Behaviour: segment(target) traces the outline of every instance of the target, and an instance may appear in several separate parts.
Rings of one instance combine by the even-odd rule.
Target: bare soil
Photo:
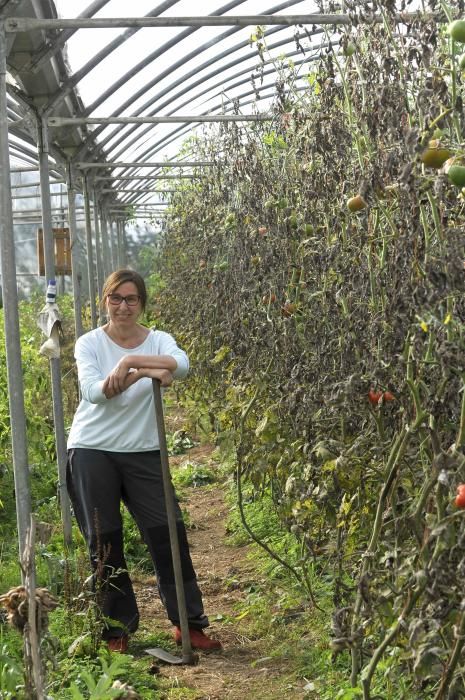
[[[166,697],[187,697],[197,700],[235,700],[284,698],[304,698],[303,683],[291,677],[286,661],[267,655],[266,640],[248,638],[245,621],[241,621],[240,604],[246,597],[246,589],[258,579],[253,563],[248,557],[248,546],[237,547],[228,543],[225,527],[228,511],[221,485],[215,484],[184,490],[186,498],[181,505],[188,510],[190,521],[188,533],[192,557],[203,595],[205,609],[211,624],[207,632],[222,643],[223,651],[199,654],[199,663],[194,666],[179,666],[159,665],[160,678],[166,688],[191,688],[193,693],[170,696],[168,689]],[[142,620],[149,621],[150,629],[164,631],[170,634],[172,629],[154,587],[154,579],[134,580]],[[201,464],[211,460],[212,447],[208,446],[193,447],[186,455],[170,458],[171,467],[186,460]]]

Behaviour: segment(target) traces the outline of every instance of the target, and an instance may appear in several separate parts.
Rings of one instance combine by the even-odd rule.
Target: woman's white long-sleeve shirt
[[[159,440],[156,424],[153,397],[152,382],[151,378],[142,378],[123,392],[111,399],[107,399],[102,390],[104,380],[122,358],[128,355],[170,355],[177,361],[177,367],[173,374],[174,378],[181,378],[187,375],[189,363],[186,353],[178,347],[173,337],[164,331],[151,330],[142,344],[135,348],[124,348],[116,344],[101,327],[82,335],[76,342],[75,353],[82,399],[74,417],[68,440],[68,449],[77,448],[98,449],[117,452],[135,452],[159,449]]]

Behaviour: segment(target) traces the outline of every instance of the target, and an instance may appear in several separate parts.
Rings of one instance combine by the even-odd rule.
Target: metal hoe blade
[[[191,664],[195,663],[195,656],[191,654],[187,656],[180,657],[176,656],[165,650],[161,648],[153,648],[151,649],[146,649],[145,653],[153,656],[166,663],[177,665]]]

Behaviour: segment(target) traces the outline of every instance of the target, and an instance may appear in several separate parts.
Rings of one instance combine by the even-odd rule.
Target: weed
[[[171,455],[177,455],[185,453],[188,450],[195,446],[196,443],[189,437],[185,430],[177,430],[172,434],[167,436],[167,443],[168,453]]]
[[[24,687],[24,676],[22,660],[20,653],[14,650],[4,637],[3,631],[0,629],[0,697],[3,700],[14,700],[17,696],[18,691]]]
[[[193,462],[186,462],[173,471],[173,482],[176,487],[190,487],[188,486],[198,487],[206,485],[214,482],[216,478],[215,473],[211,467]]]

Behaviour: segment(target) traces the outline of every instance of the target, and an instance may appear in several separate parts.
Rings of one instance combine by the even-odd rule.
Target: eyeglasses
[[[120,305],[124,300],[128,306],[136,306],[139,302],[141,298],[140,295],[132,294],[128,295],[124,297],[118,294],[108,294],[107,298],[110,304],[115,305]]]

